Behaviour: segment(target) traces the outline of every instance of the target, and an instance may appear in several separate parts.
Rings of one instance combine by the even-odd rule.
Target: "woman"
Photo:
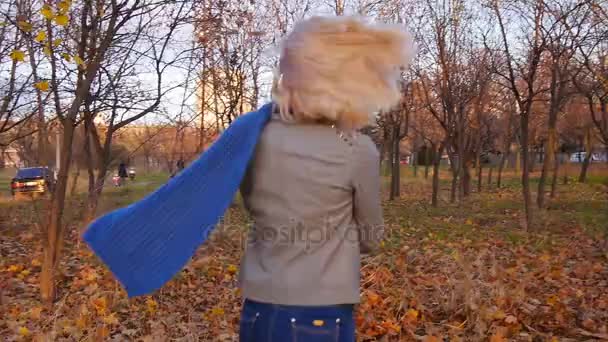
[[[380,201],[380,182],[378,152],[370,138],[355,131],[369,123],[377,111],[389,109],[400,101],[400,68],[408,63],[412,49],[410,37],[398,26],[373,26],[355,18],[325,18],[317,17],[298,23],[283,43],[277,77],[273,87],[274,115],[262,133],[241,188],[244,203],[254,222],[241,266],[240,285],[245,299],[241,318],[240,341],[354,341],[353,307],[359,300],[360,254],[372,250],[382,236],[383,222]]]

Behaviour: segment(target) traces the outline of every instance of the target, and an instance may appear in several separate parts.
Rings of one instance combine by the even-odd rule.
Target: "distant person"
[[[242,261],[239,282],[244,298],[240,329],[240,341],[299,341],[303,342],[324,341],[355,342],[354,304],[360,301],[360,273],[361,253],[367,253],[378,244],[383,232],[383,222],[380,194],[379,154],[371,138],[356,131],[370,123],[376,112],[393,107],[400,99],[400,67],[408,63],[412,50],[410,37],[397,26],[375,26],[354,18],[325,18],[317,17],[298,23],[283,43],[277,75],[273,85],[274,115],[263,131],[241,186],[243,201],[252,218],[253,224]]]
[[[123,162],[122,161],[119,165],[118,170],[118,175],[121,179],[121,181],[124,181],[127,177],[128,179],[128,174],[126,164]]]
[[[185,163],[183,159],[181,157],[177,162],[177,168],[178,172],[184,169],[185,167]]]

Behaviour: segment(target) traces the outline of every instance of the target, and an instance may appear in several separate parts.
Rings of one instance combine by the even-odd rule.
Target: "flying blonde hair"
[[[375,112],[389,109],[398,103],[401,97],[400,78],[400,67],[406,67],[412,58],[414,47],[410,36],[401,25],[374,25],[366,23],[362,18],[350,17],[314,17],[298,23],[282,43],[278,71],[273,83],[273,101],[278,106],[280,115],[284,121],[293,122],[322,121],[334,124],[343,129],[357,129],[369,124]]]

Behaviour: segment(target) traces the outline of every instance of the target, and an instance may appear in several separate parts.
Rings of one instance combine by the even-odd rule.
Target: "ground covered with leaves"
[[[591,341],[608,339],[608,247],[605,243],[608,220],[608,197],[606,185],[563,184],[547,210],[536,213],[533,233],[521,230],[520,192],[514,182],[499,190],[493,189],[474,195],[462,205],[443,203],[438,209],[428,206],[428,182],[407,179],[402,199],[385,204],[388,233],[379,251],[365,258],[362,269],[361,303],[357,308],[358,339],[362,341]],[[38,281],[41,259],[38,230],[32,203],[3,203],[0,215],[0,340],[71,341],[237,341],[240,297],[236,281],[247,217],[239,206],[230,209],[224,225],[178,276],[154,296],[129,299],[109,273],[78,239],[78,216],[69,218],[70,232],[65,245],[58,302],[51,308],[43,307],[38,299]],[[125,204],[153,188],[154,184],[147,183],[141,190],[123,189],[106,194],[105,209]]]

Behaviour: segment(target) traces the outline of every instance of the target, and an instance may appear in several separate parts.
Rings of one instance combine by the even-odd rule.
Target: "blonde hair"
[[[278,72],[273,82],[273,101],[278,107],[281,118],[289,122],[323,121],[335,124],[344,129],[354,129],[368,125],[376,111],[389,109],[398,103],[401,97],[400,80],[400,67],[405,67],[410,61],[414,49],[411,38],[401,25],[370,25],[361,18],[349,17],[314,17],[296,24],[293,30],[282,43]]]

